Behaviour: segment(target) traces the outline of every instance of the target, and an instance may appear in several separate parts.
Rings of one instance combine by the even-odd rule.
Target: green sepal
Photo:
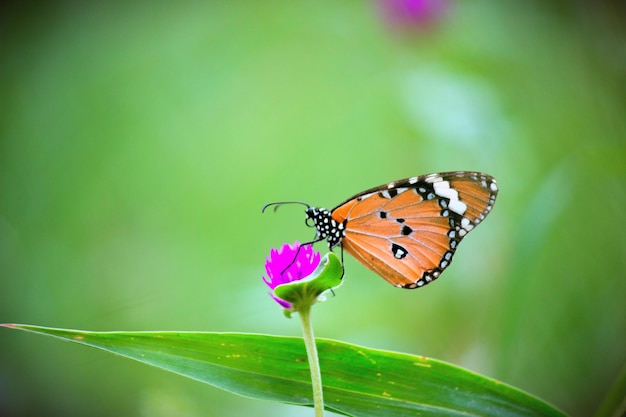
[[[301,280],[279,285],[274,288],[274,295],[292,304],[291,310],[285,310],[285,315],[289,318],[292,311],[300,311],[305,308],[308,308],[317,302],[321,294],[329,290],[338,286],[342,283],[343,268],[338,256],[329,251],[321,260],[320,264],[310,276]]]

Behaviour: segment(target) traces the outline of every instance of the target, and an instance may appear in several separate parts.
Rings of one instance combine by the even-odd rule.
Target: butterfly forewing
[[[485,218],[493,206],[497,193],[496,181],[490,175],[474,172],[450,172],[410,178],[370,189],[353,197],[332,210],[332,218],[339,223],[345,223],[345,231],[341,243],[344,249],[367,267],[394,285],[406,288],[417,288],[435,280],[450,263],[458,244],[466,234]]]

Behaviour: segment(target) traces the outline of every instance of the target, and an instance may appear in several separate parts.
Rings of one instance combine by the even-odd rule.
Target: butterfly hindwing
[[[483,173],[458,171],[409,178],[367,190],[347,200],[331,211],[332,219],[346,227],[341,242],[344,249],[367,267],[394,285],[405,288],[418,288],[436,279],[450,263],[458,245],[465,235],[484,219],[493,206],[497,193],[495,178]]]

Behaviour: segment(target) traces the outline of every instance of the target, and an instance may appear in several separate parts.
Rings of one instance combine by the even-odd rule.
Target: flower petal
[[[265,265],[266,275],[262,277],[263,280],[268,287],[273,290],[279,285],[301,280],[311,275],[316,269],[320,263],[321,257],[320,253],[315,251],[311,245],[307,245],[301,246],[297,240],[293,245],[284,244],[278,249],[271,249],[269,255],[266,259]],[[284,308],[291,308],[291,304],[277,297],[272,293],[272,297]]]

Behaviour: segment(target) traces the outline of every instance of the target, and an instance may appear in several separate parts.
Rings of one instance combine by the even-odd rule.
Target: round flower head
[[[270,255],[266,259],[265,267],[267,276],[263,276],[263,281],[273,290],[279,285],[301,280],[311,275],[316,269],[320,262],[320,253],[314,250],[311,245],[301,246],[297,240],[293,245],[285,244],[278,250],[271,248]],[[281,299],[271,292],[270,296],[285,309],[291,309],[292,305],[287,301]]]
[[[448,0],[380,0],[380,4],[383,17],[391,27],[398,29],[415,30],[428,29],[440,22],[448,10]]]

